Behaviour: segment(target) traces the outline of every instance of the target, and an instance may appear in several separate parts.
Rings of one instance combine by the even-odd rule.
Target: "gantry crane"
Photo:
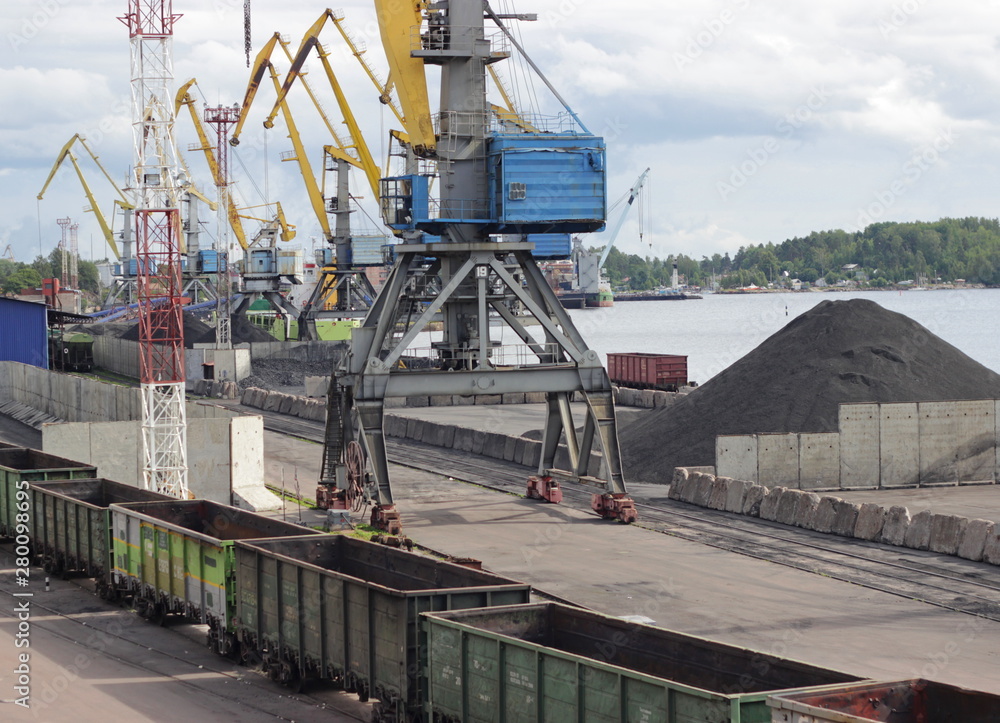
[[[577,283],[577,292],[583,296],[582,302],[586,306],[596,306],[601,293],[611,293],[602,277],[603,268],[634,202],[643,190],[650,169],[647,167],[639,176],[626,194],[620,201],[624,201],[625,205],[615,222],[606,244],[599,257],[584,247],[579,237],[574,239],[573,258],[576,267]]]
[[[637,514],[624,482],[610,381],[596,353],[589,348],[536,265],[530,241],[500,241],[505,235],[588,232],[604,228],[606,213],[605,149],[603,139],[592,134],[540,72],[539,76],[566,110],[562,119],[574,123],[570,131],[557,124],[493,123],[493,109],[486,96],[488,66],[509,57],[511,44],[534,67],[500,16],[481,0],[450,0],[448,4],[376,0],[376,12],[392,78],[400,97],[414,154],[435,157],[440,178],[438,198],[430,197],[428,176],[413,173],[382,179],[380,201],[384,223],[399,232],[424,232],[440,239],[398,245],[396,263],[362,326],[354,330],[350,352],[331,380],[322,476],[316,497],[328,507],[349,508],[358,497],[373,502],[371,523],[392,533],[402,529],[390,482],[383,427],[385,398],[421,395],[493,395],[511,392],[545,392],[547,409],[539,473],[528,480],[528,496],[559,501],[561,479],[596,485],[591,506],[603,517],[632,522]],[[434,343],[423,364],[405,363],[406,352],[438,311],[443,321],[442,340]],[[441,66],[439,121],[436,135],[427,104],[426,65]],[[578,436],[569,401],[579,391],[588,406],[582,434]],[[509,309],[517,301],[541,328],[544,340],[538,341]],[[427,262],[438,277],[438,285],[418,284],[414,269]],[[495,321],[514,334],[521,343],[505,348],[492,326]],[[568,471],[555,468],[556,454],[563,439],[570,463]],[[600,471],[590,477],[591,453],[596,445],[601,454]],[[483,10],[496,29],[487,36]]]
[[[312,207],[327,243],[336,248],[338,261],[334,262],[332,253],[322,255],[320,277],[314,291],[299,317],[299,335],[301,339],[317,338],[315,320],[327,306],[334,305],[341,315],[364,313],[356,308],[366,309],[376,294],[366,276],[350,268],[350,210],[347,167],[354,166],[364,169],[371,185],[377,190],[380,172],[371,159],[356,123],[351,115],[352,138],[359,138],[360,142],[342,139],[330,122],[313,90],[299,73],[285,40],[276,32],[257,55],[244,99],[240,121],[233,130],[233,142],[238,143],[243,124],[265,74],[269,72],[276,92],[276,100],[264,126],[272,127],[276,114],[281,111],[294,150],[281,160],[297,162]],[[334,140],[334,144],[324,146],[324,171],[328,161],[338,166],[337,194],[327,201],[324,191],[317,182],[286,98],[287,90],[295,79],[299,79],[316,107]],[[279,44],[294,69],[282,85],[270,56]],[[336,227],[331,228],[328,213],[336,217]],[[361,160],[367,156],[369,163]]]

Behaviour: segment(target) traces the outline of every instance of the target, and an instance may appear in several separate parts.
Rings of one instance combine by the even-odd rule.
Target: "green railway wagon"
[[[19,512],[29,514],[26,519],[30,521],[30,503],[27,497],[28,486],[18,483],[62,479],[84,479],[97,477],[96,467],[23,447],[0,448],[0,537],[12,537],[16,528],[17,516]],[[24,492],[20,500],[18,492]]]
[[[921,679],[891,682],[867,682],[839,687],[832,690],[792,693],[773,696],[767,701],[772,710],[772,723],[993,723],[1000,719],[1000,696]]]
[[[861,678],[762,653],[554,603],[423,615],[428,647],[426,717],[436,723],[658,723],[771,723],[767,697],[777,691],[855,682]]]
[[[210,643],[219,653],[230,653],[230,638],[225,635],[231,619],[235,600],[233,546],[237,540],[324,533],[207,500],[172,500],[167,501],[115,504],[110,505],[113,556],[112,580],[118,592],[132,597],[137,611],[146,618],[159,619],[168,614],[179,614],[210,626]]]
[[[80,573],[97,579],[97,588],[102,598],[107,598],[109,590],[109,575],[112,565],[109,508],[110,504],[170,500],[169,496],[102,478],[38,482],[31,483],[31,534],[36,562],[47,571],[58,574]]]
[[[418,618],[424,612],[527,603],[530,597],[530,585],[445,561],[341,535],[241,542],[235,546],[238,596],[235,626],[242,649],[259,654],[274,677],[292,685],[310,677],[337,681],[364,699],[376,698],[372,721],[407,721],[419,714],[424,685],[421,669],[424,652]]]

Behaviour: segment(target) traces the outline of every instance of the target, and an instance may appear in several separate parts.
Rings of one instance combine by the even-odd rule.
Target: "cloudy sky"
[[[781,240],[830,228],[856,229],[876,220],[932,220],[945,216],[996,216],[1000,198],[1000,38],[1000,0],[832,0],[822,3],[781,0],[538,0],[514,4],[493,0],[497,11],[538,12],[538,22],[518,24],[525,47],[589,128],[607,138],[610,198],[621,196],[647,165],[651,169],[642,239],[635,209],[617,242],[622,251],[646,255],[734,253],[742,244]],[[123,180],[132,158],[129,98],[129,48],[126,28],[116,19],[127,7],[125,0],[9,0],[0,6],[0,193],[0,251],[9,243],[19,261],[50,251],[60,238],[56,218],[68,216],[78,222],[82,257],[105,257],[102,237],[75,178],[67,171],[58,176],[40,204],[35,199],[61,146],[75,133],[82,132],[113,176]],[[202,101],[228,104],[242,100],[248,74],[243,54],[242,0],[175,0],[174,11],[185,15],[177,24],[174,52],[176,84],[197,77]],[[260,124],[274,94],[261,91],[233,166],[243,204],[280,200],[305,245],[319,233],[295,169],[280,162],[280,153],[291,148],[281,124],[265,134]],[[384,159],[385,136],[395,124],[331,27],[324,35],[375,157]],[[253,1],[254,52],[277,30],[296,43],[324,7],[313,3]],[[370,63],[384,69],[371,3],[348,0],[341,5],[354,34],[368,45]],[[531,85],[516,62],[501,68],[525,111],[552,112],[557,107],[538,82]],[[330,139],[302,97],[293,99],[306,146],[317,150]],[[93,166],[82,164],[106,213],[114,197]],[[212,193],[203,158],[185,153],[203,191]],[[178,120],[178,145],[183,152],[194,139],[189,118]],[[321,65],[313,60],[311,80],[321,88]],[[327,85],[325,107],[336,108]],[[360,177],[352,185],[363,196]]]

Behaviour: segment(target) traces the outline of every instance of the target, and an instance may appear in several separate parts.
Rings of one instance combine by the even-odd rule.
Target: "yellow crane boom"
[[[37,198],[41,201],[45,193],[62,163],[69,159],[82,186],[89,205],[88,210],[94,213],[106,241],[117,259],[121,258],[120,250],[114,236],[113,229],[103,214],[76,158],[72,151],[73,146],[78,143],[83,147],[119,196],[113,204],[130,210],[134,207],[100,162],[97,155],[90,149],[82,135],[74,134],[61,150]]]
[[[395,87],[405,118],[404,125],[411,142],[414,153],[419,156],[434,156],[436,143],[428,95],[424,62],[421,58],[411,56],[414,45],[414,33],[418,34],[422,19],[422,9],[428,4],[423,0],[410,0],[403,2],[396,0],[376,0],[375,5],[382,42],[390,69],[388,87]]]
[[[192,86],[196,84],[196,79],[191,79],[179,88],[175,98],[175,116],[179,114],[182,106],[187,106],[199,140],[199,145],[196,150],[201,150],[204,154],[214,181],[217,187],[226,185],[226,196],[228,221],[236,239],[243,250],[247,250],[249,246],[244,229],[229,186],[226,179],[221,179],[221,171],[215,153],[214,146],[209,139],[197,109],[195,100],[189,91]],[[216,204],[210,201],[192,187],[187,190],[203,200],[215,210]]]
[[[350,136],[350,141],[345,143],[339,141],[337,145],[344,155],[344,159],[361,169],[365,174],[375,198],[379,197],[381,170],[375,162],[365,141],[363,135],[338,79],[329,61],[329,54],[320,42],[316,34],[310,30],[304,38],[281,87],[274,105],[264,125],[273,124],[273,119],[285,102],[285,98],[293,83],[302,76],[302,68],[311,50],[315,48],[334,94]]]

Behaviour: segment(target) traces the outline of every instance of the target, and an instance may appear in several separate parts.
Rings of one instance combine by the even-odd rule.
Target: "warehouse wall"
[[[838,432],[826,434],[771,434],[719,436],[716,441],[716,469],[720,476],[750,481],[771,487],[779,486],[805,490],[864,489],[942,484],[993,483],[1000,478],[1000,425],[1000,400],[973,400],[967,401],[878,404],[846,404],[840,406]]]

